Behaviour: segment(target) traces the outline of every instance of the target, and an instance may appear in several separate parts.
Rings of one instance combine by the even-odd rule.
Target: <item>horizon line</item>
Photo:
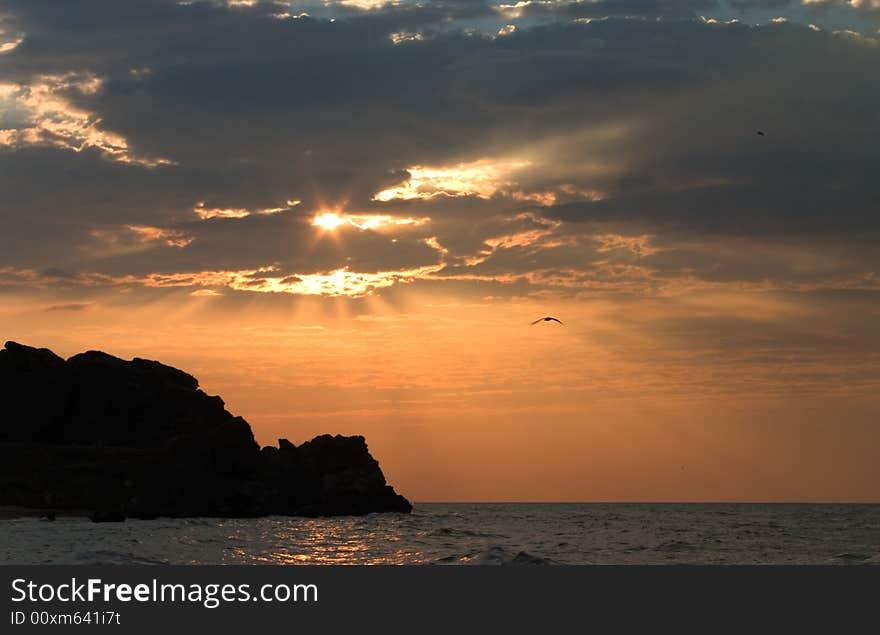
[[[531,501],[527,500],[517,501],[508,500],[494,501],[487,500],[473,501],[435,501],[413,501],[413,505],[426,504],[532,504],[548,504],[619,505],[758,505],[880,505],[880,500],[829,501],[825,500],[768,501],[764,500],[744,501],[719,500],[715,501],[676,501],[672,500],[664,501],[579,501],[571,500],[549,501]]]

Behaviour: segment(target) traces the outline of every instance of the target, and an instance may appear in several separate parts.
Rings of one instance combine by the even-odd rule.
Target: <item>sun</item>
[[[335,213],[327,212],[325,213],[317,214],[313,219],[312,225],[325,230],[332,230],[349,221],[341,217]]]

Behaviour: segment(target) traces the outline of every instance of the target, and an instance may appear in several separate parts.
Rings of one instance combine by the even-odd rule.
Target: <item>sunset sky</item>
[[[233,0],[0,0],[0,339],[51,348],[64,357],[86,349],[157,359],[186,370],[249,422],[262,445],[285,437],[298,444],[320,433],[363,434],[391,484],[413,501],[880,501],[880,0],[533,0],[529,1]],[[530,322],[549,314],[565,324]]]

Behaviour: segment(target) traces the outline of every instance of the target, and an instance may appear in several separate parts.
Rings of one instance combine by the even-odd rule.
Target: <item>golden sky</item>
[[[223,395],[229,410],[246,417],[263,445],[283,436],[299,443],[321,433],[364,434],[390,480],[415,500],[747,500],[877,500],[877,354],[843,350],[830,353],[803,345],[828,327],[823,315],[792,329],[792,316],[802,315],[801,298],[776,298],[767,293],[733,294],[724,305],[700,294],[671,301],[597,299],[546,303],[528,299],[473,299],[412,291],[392,304],[380,299],[319,299],[278,306],[258,302],[232,310],[212,306],[223,298],[169,295],[133,309],[114,300],[96,302],[80,310],[47,311],[40,303],[7,305],[1,317],[7,337],[47,346],[65,356],[86,348],[105,349],[125,358],[146,354],[196,374],[206,392]],[[729,320],[735,310],[761,315],[733,334],[709,323]],[[528,325],[549,308],[566,323]],[[789,345],[773,341],[779,332],[803,342]],[[727,345],[722,338],[755,340]]]
[[[414,501],[880,501],[880,289],[877,210],[880,91],[871,77],[880,65],[880,7],[856,2],[783,3],[768,9],[724,2],[576,3],[572,2],[474,3],[217,1],[133,3],[111,11],[96,1],[88,20],[43,0],[0,0],[0,337],[70,355],[88,349],[155,359],[186,370],[249,422],[263,445],[284,437],[298,444],[320,433],[363,434],[391,484]],[[549,314],[565,324],[530,322]]]

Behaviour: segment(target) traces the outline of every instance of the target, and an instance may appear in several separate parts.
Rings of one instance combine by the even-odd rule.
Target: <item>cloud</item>
[[[171,163],[169,159],[144,157],[131,153],[126,138],[101,128],[99,118],[94,114],[76,107],[67,96],[72,93],[93,94],[101,89],[101,80],[93,76],[69,73],[61,76],[38,76],[32,83],[24,84],[0,83],[0,98],[4,103],[5,116],[0,119],[0,146],[16,148],[32,145],[51,145],[78,152],[95,147],[111,160],[151,167]]]
[[[95,239],[96,245],[89,245],[90,252],[103,258],[104,256],[126,254],[148,250],[160,246],[176,248],[183,248],[189,245],[193,239],[181,230],[166,229],[157,227],[138,225],[128,225],[121,227],[105,227],[93,229],[89,234]]]
[[[373,200],[384,202],[400,199],[404,200],[432,198],[438,196],[476,196],[480,198],[489,198],[515,185],[513,178],[516,171],[528,166],[528,161],[480,159],[476,161],[448,166],[415,166],[407,168],[407,178],[402,184],[380,191],[374,195]]]
[[[298,204],[298,201],[288,201],[286,205],[278,207],[251,210],[243,208],[228,208],[206,207],[205,201],[198,201],[193,209],[193,213],[201,219],[206,220],[214,218],[243,218],[254,214],[261,215],[267,215],[276,214],[285,211]]]
[[[237,3],[85,0],[74,9],[43,0],[1,0],[4,37],[19,43],[0,58],[4,87],[0,93],[0,187],[5,194],[0,219],[0,263],[16,286],[61,284],[31,271],[65,270],[85,287],[131,283],[141,291],[189,281],[189,291],[213,290],[360,295],[390,292],[401,281],[425,284],[470,280],[532,285],[533,289],[640,289],[645,292],[733,283],[778,288],[867,287],[880,262],[869,246],[877,234],[878,87],[872,79],[880,54],[867,31],[811,30],[796,11],[774,3],[729,3],[744,22],[729,23],[722,4],[711,2],[533,2],[504,7],[491,3],[387,3],[370,7],[316,2],[286,8],[274,2]],[[833,269],[765,256],[772,245],[792,259],[814,251],[834,263]],[[748,12],[772,11],[758,26],[747,26]],[[744,240],[741,254],[722,250],[724,240]],[[833,240],[850,244],[849,258],[839,255]],[[860,16],[867,5],[849,6],[847,15]]]
[[[333,230],[346,225],[362,230],[391,230],[409,226],[415,227],[430,222],[430,218],[393,217],[388,215],[372,214],[354,214],[334,212],[319,212],[312,220],[312,226],[325,230]]]
[[[46,308],[45,312],[80,312],[89,309],[92,305],[89,303],[71,303],[69,304],[53,305]]]
[[[631,0],[594,0],[590,2],[583,2],[576,0],[520,0],[516,2],[498,4],[497,9],[505,16],[519,18],[523,17],[547,15],[572,19],[587,18],[605,19],[611,17],[668,18],[694,18],[698,12],[718,7],[717,0],[655,0],[651,1]]]
[[[619,249],[626,250],[639,257],[652,256],[658,254],[661,249],[652,245],[652,236],[644,234],[637,236],[626,236],[618,234],[608,233],[610,234],[599,234],[592,236],[599,244],[597,251],[601,253],[612,252]]]
[[[760,9],[764,10],[769,9],[782,9],[790,6],[798,0],[729,0],[729,3],[732,7],[741,11],[748,10]]]
[[[20,45],[23,40],[23,36],[19,36],[15,39],[8,39],[1,30],[0,35],[5,41],[0,41],[0,54],[9,53]]]

